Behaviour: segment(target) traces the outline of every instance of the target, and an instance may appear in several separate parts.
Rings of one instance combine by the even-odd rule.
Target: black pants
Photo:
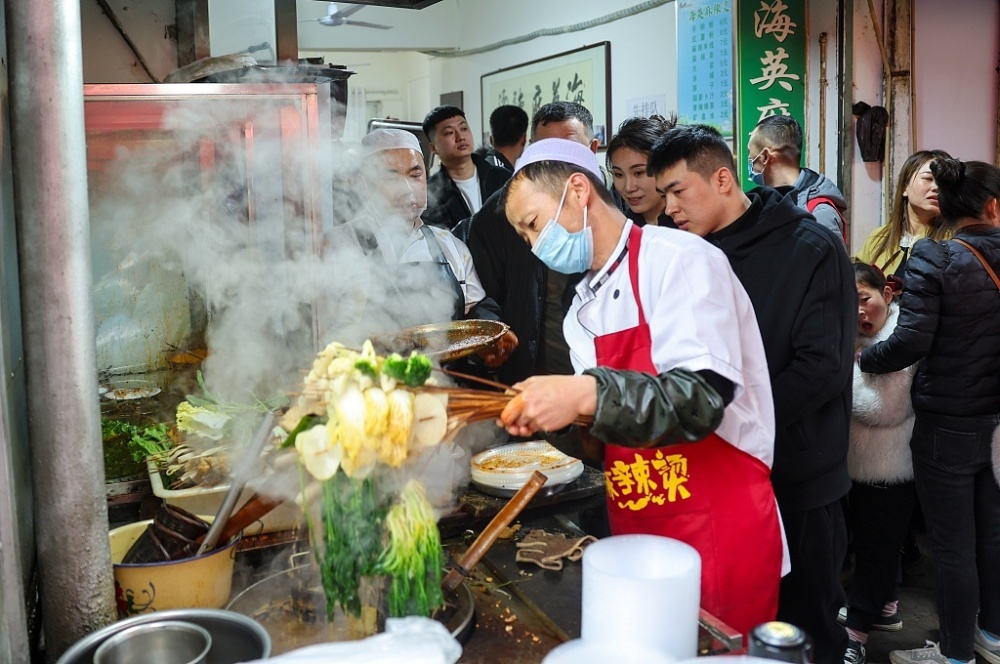
[[[941,650],[945,656],[964,661],[973,659],[973,635],[977,620],[980,627],[994,633],[1000,633],[1000,489],[992,472],[990,454],[993,431],[1000,422],[1000,416],[978,417],[951,417],[918,413],[911,442],[917,492],[924,514],[934,559],[937,603],[940,624]]]
[[[879,485],[854,482],[849,495],[849,522],[853,536],[855,567],[848,595],[848,627],[867,634],[886,602],[898,599],[898,587],[901,576],[901,550],[906,539],[916,498],[916,490],[913,480],[897,484]]]
[[[847,532],[840,499],[828,505],[809,511],[791,511],[795,506],[782,507],[782,519],[790,551],[791,572],[782,579],[779,596],[778,619],[800,627],[813,639],[814,664],[841,664],[847,643],[846,630],[836,622],[837,612],[845,602],[845,594],[838,577],[846,554]]]

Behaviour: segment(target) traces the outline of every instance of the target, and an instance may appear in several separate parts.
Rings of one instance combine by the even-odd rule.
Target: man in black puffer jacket
[[[765,348],[775,405],[776,433],[772,478],[788,541],[792,570],[782,581],[778,618],[802,627],[813,639],[816,664],[840,663],[846,644],[846,633],[834,620],[845,598],[838,577],[846,550],[846,529],[840,501],[850,488],[846,459],[851,408],[851,387],[857,299],[854,274],[841,240],[788,198],[765,186],[744,195],[730,149],[719,133],[709,126],[677,126],[657,142],[649,156],[648,169],[666,203],[666,211],[681,229],[696,233],[722,249],[752,301]]]

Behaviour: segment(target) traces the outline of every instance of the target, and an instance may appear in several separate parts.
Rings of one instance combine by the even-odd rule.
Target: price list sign
[[[713,125],[727,138],[733,134],[733,6],[732,0],[679,0],[677,24],[678,70],[678,113],[680,122]]]

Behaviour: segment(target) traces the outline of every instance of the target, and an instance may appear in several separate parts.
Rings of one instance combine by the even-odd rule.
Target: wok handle
[[[517,516],[527,505],[547,481],[547,476],[536,470],[529,479],[517,492],[505,506],[489,523],[465,553],[457,564],[457,568],[450,570],[442,582],[442,587],[450,593],[454,593],[465,577],[469,570],[477,564],[493,544],[500,534]]]

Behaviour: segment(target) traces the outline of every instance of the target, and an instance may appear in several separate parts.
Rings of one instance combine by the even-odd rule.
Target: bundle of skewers
[[[435,369],[453,378],[482,385],[492,389],[480,389],[465,387],[455,387],[436,385],[424,385],[420,389],[430,393],[444,395],[447,399],[447,423],[445,440],[452,439],[463,427],[482,421],[497,420],[510,402],[518,396],[518,390],[500,383],[447,369]],[[572,423],[579,426],[589,426],[592,422],[592,417],[582,416]]]
[[[436,368],[427,356],[415,351],[405,358],[398,354],[378,355],[370,341],[357,350],[333,342],[319,353],[279,425],[288,433],[282,447],[294,448],[302,477],[301,503],[306,509],[314,554],[321,572],[329,617],[338,604],[351,615],[360,615],[362,608],[358,591],[363,577],[386,576],[391,580],[389,595],[390,615],[429,615],[442,603],[441,586],[442,551],[434,511],[414,470],[421,455],[470,424],[497,418],[517,392],[504,385]],[[443,386],[438,380],[441,373],[482,385],[484,389]]]

